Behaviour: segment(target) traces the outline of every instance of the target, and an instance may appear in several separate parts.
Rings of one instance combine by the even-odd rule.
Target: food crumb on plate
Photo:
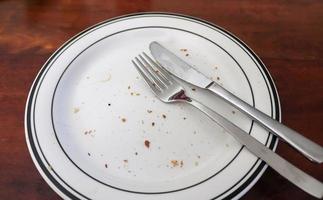
[[[138,155],[138,152],[135,152],[135,155]]]
[[[235,111],[232,111],[232,114],[235,114]]]
[[[73,109],[73,113],[75,114],[79,112],[80,110],[80,108],[76,107]]]
[[[155,126],[155,122],[152,122],[152,126]]]
[[[88,151],[87,155],[88,153],[88,156],[92,156],[91,155]]]
[[[165,120],[166,119],[166,115],[164,114],[162,114],[162,116]]]
[[[144,143],[144,144],[148,149],[150,146],[150,141],[149,140],[145,140]]]
[[[132,87],[128,86],[128,90],[129,89]]]
[[[126,118],[122,118],[121,120],[122,122],[126,122]]]
[[[180,160],[171,160],[170,162],[173,168],[174,167],[178,167],[178,166],[182,168],[184,165],[184,164],[183,160],[178,161]]]
[[[196,91],[196,89],[194,88],[190,88],[193,90],[191,91]]]
[[[179,164],[177,160],[172,160],[170,161],[173,167],[177,167]]]
[[[122,161],[125,163],[128,163],[128,160],[126,159]]]
[[[188,52],[186,55],[185,53],[185,56],[189,56]]]
[[[152,110],[147,110],[148,113],[152,113]]]
[[[188,118],[184,117],[183,116],[183,120],[186,120]]]
[[[182,49],[179,50],[185,52],[188,50],[184,48]]]
[[[105,168],[108,168],[108,166],[109,165],[105,164]]]

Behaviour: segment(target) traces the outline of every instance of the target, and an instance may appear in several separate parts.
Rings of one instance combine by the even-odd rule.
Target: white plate
[[[148,52],[148,44],[153,41],[158,41],[194,65],[201,71],[243,99],[274,118],[280,121],[280,107],[278,95],[273,82],[263,63],[259,59],[248,47],[230,33],[216,26],[194,18],[172,14],[146,13],[126,16],[103,22],[82,32],[67,42],[53,54],[40,71],[31,89],[27,103],[25,117],[25,124],[27,143],[35,165],[48,184],[63,198],[79,199],[208,199],[239,198],[251,188],[264,172],[267,165],[250,153],[219,127],[196,109],[184,104],[165,104],[159,101],[145,84],[131,63],[131,59],[143,51]],[[200,99],[272,149],[277,145],[277,139],[227,104],[216,98],[207,99],[208,94],[198,91],[192,91],[189,85],[185,85],[189,94]],[[149,148],[145,144],[145,140],[150,142]]]

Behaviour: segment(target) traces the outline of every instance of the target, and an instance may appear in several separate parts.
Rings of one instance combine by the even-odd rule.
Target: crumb
[[[146,140],[145,139],[144,144],[148,149],[150,146],[150,141]]]
[[[201,158],[199,154],[197,157],[199,160]]]
[[[196,91],[196,89],[194,88],[192,88],[192,91]]]
[[[90,152],[89,154],[88,152],[88,156],[91,156]]]
[[[124,160],[123,159],[124,163],[128,163],[128,160]]]
[[[152,126],[155,126],[155,122],[152,122]]]
[[[184,117],[183,116],[183,120],[186,120],[188,118]]]
[[[216,66],[214,66],[215,71],[217,69],[219,68]]]
[[[177,167],[179,164],[177,160],[172,160],[170,161],[173,167]]]
[[[220,77],[215,78],[218,80],[220,80]]]
[[[188,50],[186,49],[180,49],[180,51],[186,52]]]
[[[108,106],[111,106],[111,103],[108,103]]]
[[[105,164],[105,168],[108,168],[108,166],[109,165]]]
[[[134,93],[133,92],[130,93],[133,97]]]
[[[185,56],[189,56],[188,52],[186,55],[185,53]]]
[[[199,164],[196,160],[195,165],[196,166],[200,165]]]
[[[129,89],[132,87],[128,86],[128,90]]]
[[[126,122],[126,119],[124,118],[120,119],[123,121],[121,122]]]
[[[140,96],[140,93],[136,93],[136,96]]]
[[[148,113],[152,113],[152,110],[147,110]]]
[[[138,152],[135,152],[135,155],[138,155]]]
[[[232,114],[235,114],[235,111],[232,111]]]
[[[182,168],[184,164],[184,163],[181,159],[180,164],[181,169]]]
[[[77,113],[81,110],[80,109],[76,107],[76,108],[73,109],[73,113]]]
[[[84,134],[87,135],[88,133],[88,131],[85,131]]]
[[[162,114],[162,116],[165,120],[166,119],[166,115],[164,114]]]

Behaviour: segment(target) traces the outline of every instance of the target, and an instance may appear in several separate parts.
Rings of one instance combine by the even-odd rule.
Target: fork
[[[244,131],[211,109],[205,106],[196,100],[186,96],[185,91],[181,84],[176,80],[172,76],[150,57],[145,53],[143,51],[142,55],[138,55],[132,62],[139,73],[151,89],[157,98],[166,103],[180,102],[187,103],[195,107],[205,114],[230,134],[243,145],[252,153],[264,161],[281,175],[297,186],[301,189],[317,198],[323,198],[323,184],[319,181],[299,169],[278,155]]]

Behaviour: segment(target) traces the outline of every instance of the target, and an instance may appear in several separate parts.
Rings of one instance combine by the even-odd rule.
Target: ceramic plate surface
[[[53,54],[40,71],[32,86],[26,106],[25,123],[27,143],[35,165],[48,184],[62,197],[68,199],[187,199],[226,199],[238,198],[245,194],[260,177],[266,168],[264,163],[245,149],[221,128],[193,107],[183,104],[165,104],[158,100],[152,93],[131,63],[131,59],[144,51],[149,53],[149,42],[158,41],[224,87],[252,105],[276,119],[280,121],[280,108],[278,95],[271,77],[263,64],[248,47],[225,30],[203,21],[185,16],[170,14],[147,13],[131,15],[103,22],[84,31],[67,42]],[[278,140],[239,112],[221,100],[201,90],[193,91],[190,85],[183,83],[189,96],[195,97],[233,122],[271,149],[275,149]]]

